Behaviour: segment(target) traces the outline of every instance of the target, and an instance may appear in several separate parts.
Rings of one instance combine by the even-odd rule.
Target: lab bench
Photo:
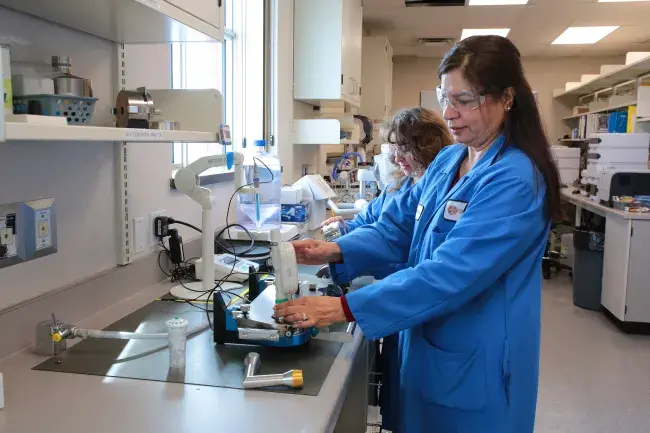
[[[627,212],[602,205],[578,194],[573,194],[574,188],[567,187],[561,190],[563,199],[576,206],[576,226],[581,226],[581,214],[583,209],[606,218],[601,303],[610,317],[625,330],[645,330],[650,324],[650,267],[646,261],[650,254],[650,214]]]
[[[31,369],[43,362],[44,358],[25,351],[8,358],[0,365],[5,385],[5,408],[0,411],[0,433],[22,433],[45,431],[52,433],[69,433],[75,431],[91,431],[95,433],[131,433],[154,432],[158,433],[249,432],[279,433],[364,432],[366,428],[368,391],[368,342],[357,327],[353,340],[342,345],[317,395],[313,396],[299,394],[237,389],[146,380],[41,371]],[[148,289],[144,294],[123,301],[113,307],[94,316],[78,326],[102,328],[123,318],[125,311],[132,312],[146,306],[151,300],[168,293],[173,284],[163,283]]]

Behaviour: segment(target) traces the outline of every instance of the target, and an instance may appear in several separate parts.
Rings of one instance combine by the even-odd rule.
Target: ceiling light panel
[[[463,29],[461,37],[461,40],[472,36],[493,35],[501,36],[506,37],[511,29]]]
[[[469,0],[467,4],[469,6],[484,6],[505,5],[523,5],[527,4],[529,0]]]
[[[598,2],[605,3],[614,3],[633,2],[646,2],[650,1],[650,0],[598,0]]]
[[[594,27],[569,27],[559,36],[551,44],[562,45],[594,44],[604,38],[620,27],[618,26],[598,26]]]

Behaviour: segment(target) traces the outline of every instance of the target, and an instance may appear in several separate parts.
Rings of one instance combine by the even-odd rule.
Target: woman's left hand
[[[274,309],[276,318],[284,317],[285,323],[292,323],[298,328],[322,327],[330,325],[334,323],[347,321],[345,315],[342,305],[341,299],[337,297],[321,296],[311,296],[289,301],[275,306]]]

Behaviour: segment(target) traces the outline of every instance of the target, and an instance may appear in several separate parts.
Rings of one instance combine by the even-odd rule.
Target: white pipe
[[[212,208],[208,209],[203,209],[202,214],[202,289],[204,293],[209,293],[214,287],[214,282],[215,278],[214,273],[214,228],[212,218]]]
[[[354,204],[344,204],[338,205],[329,198],[327,202],[330,208],[336,216],[353,216],[359,213],[360,209],[353,208]],[[351,208],[344,208],[349,206],[353,207]]]
[[[120,339],[124,340],[137,339],[168,339],[168,333],[142,333],[118,331],[110,331],[83,329],[75,328],[73,331],[73,336],[77,338],[88,339],[86,338],[105,339]],[[206,322],[189,329],[187,335],[189,337],[206,329],[209,327],[209,323]]]

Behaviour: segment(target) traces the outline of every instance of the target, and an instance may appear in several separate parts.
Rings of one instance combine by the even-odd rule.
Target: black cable
[[[173,224],[177,224],[185,226],[193,229],[199,232],[200,233],[202,233],[202,230],[195,226],[191,224],[187,223],[183,221],[175,220],[170,218],[170,222]]]
[[[170,277],[173,275],[167,273],[163,268],[160,261],[162,254],[166,252],[165,250],[161,250],[158,255],[158,257],[157,262],[160,269],[163,273],[165,276]]]

